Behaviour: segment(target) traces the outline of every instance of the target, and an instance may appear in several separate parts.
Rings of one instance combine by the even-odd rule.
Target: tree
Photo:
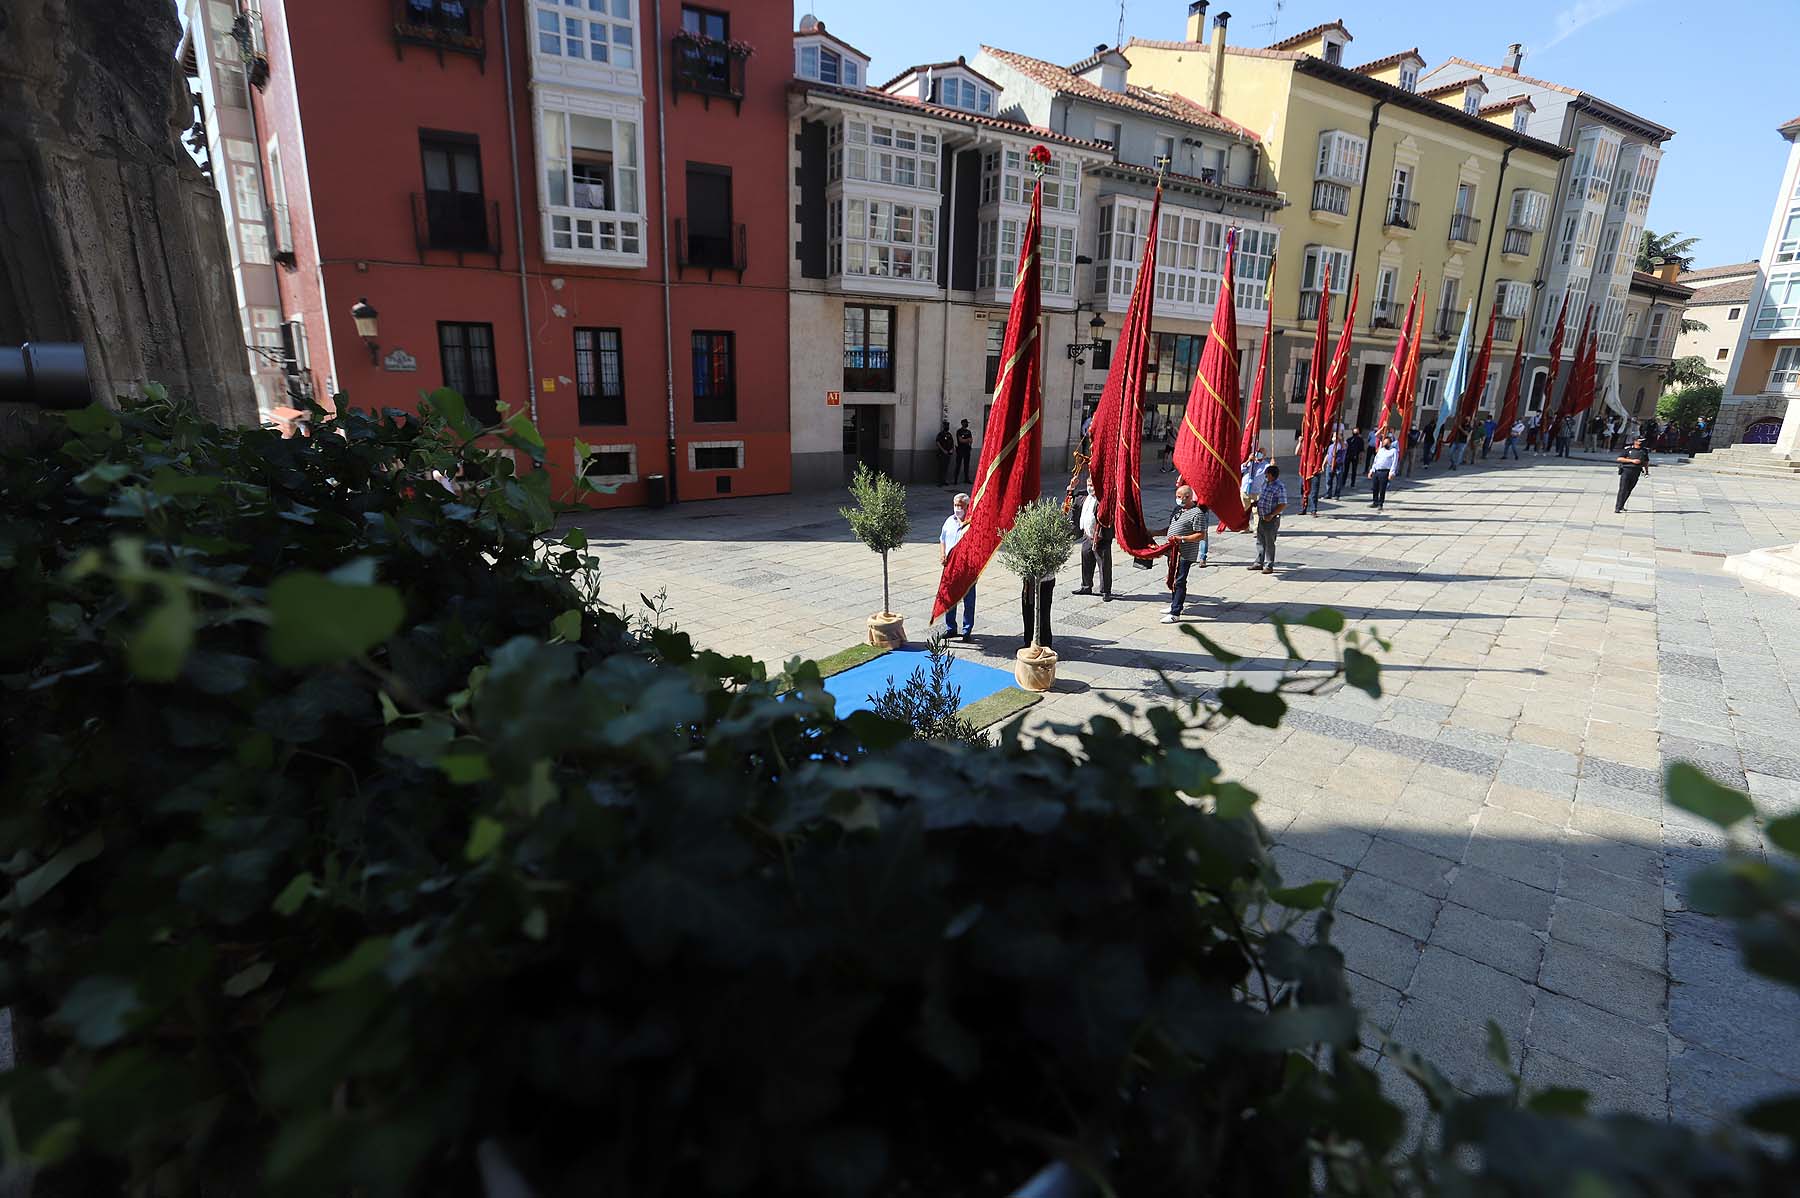
[[[1672,360],[1664,369],[1663,373],[1665,385],[1679,389],[1703,385],[1711,382],[1716,373],[1700,355],[1689,355]]]
[[[917,667],[903,685],[896,685],[891,677],[884,692],[870,697],[871,709],[876,715],[909,726],[917,739],[954,741],[986,747],[989,743],[986,734],[958,715],[963,705],[960,688],[948,682],[954,659],[940,636],[933,636],[928,643],[929,664]]]
[[[903,543],[911,525],[905,504],[905,488],[890,476],[859,463],[849,488],[856,506],[840,509],[840,514],[849,522],[854,535],[871,550],[881,555],[883,574],[883,617],[892,616],[889,586],[888,554]]]
[[[1710,326],[1704,322],[1684,315],[1680,320],[1679,329],[1680,333],[1685,334],[1708,331]]]
[[[1076,543],[1076,533],[1059,503],[1048,499],[1039,499],[1021,508],[1015,518],[1013,525],[1002,538],[999,549],[1002,564],[1024,582],[1033,607],[1032,645],[1039,648],[1040,636],[1035,610],[1040,582],[1054,575],[1069,558]]]
[[[1657,415],[1667,423],[1692,429],[1700,418],[1711,420],[1717,416],[1722,398],[1722,387],[1719,383],[1704,382],[1662,394],[1657,401]]]
[[[1694,259],[1693,248],[1697,243],[1698,237],[1683,237],[1678,230],[1665,234],[1656,234],[1646,228],[1643,233],[1637,257],[1637,270],[1651,272],[1660,264],[1674,262],[1684,270],[1690,267]]]

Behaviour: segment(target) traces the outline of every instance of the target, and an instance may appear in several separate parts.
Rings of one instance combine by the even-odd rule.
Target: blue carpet
[[[922,647],[910,647],[894,651],[825,679],[824,688],[835,698],[837,714],[841,717],[871,707],[870,697],[885,690],[890,680],[902,686],[915,669],[929,669],[929,653]],[[955,656],[947,684],[960,689],[961,704],[965,707],[1015,684],[1012,672],[974,663]]]

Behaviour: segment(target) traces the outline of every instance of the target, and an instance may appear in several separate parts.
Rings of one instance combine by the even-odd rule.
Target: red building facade
[[[472,411],[492,416],[500,402],[532,413],[544,437],[558,496],[573,490],[576,439],[594,447],[587,476],[619,489],[594,504],[641,505],[658,490],[682,499],[783,492],[789,489],[786,114],[790,35],[787,6],[735,0],[261,0],[268,77],[256,100],[268,192],[289,248],[280,260],[283,313],[304,329],[293,352],[321,393],[364,408],[409,407],[441,384],[463,391]],[[351,310],[363,301],[375,311],[375,336],[363,335]]]

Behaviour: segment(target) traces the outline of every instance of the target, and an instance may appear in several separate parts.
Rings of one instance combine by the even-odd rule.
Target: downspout
[[[248,77],[248,64],[246,60],[237,68],[243,77],[256,154],[261,190],[265,197],[271,196],[270,175],[266,158],[266,149],[261,133],[257,110],[259,99],[265,94],[259,89],[253,88]],[[279,248],[274,210],[274,199],[265,200],[264,222],[270,247]],[[275,277],[275,295],[278,314],[284,329],[288,322],[277,266]],[[267,362],[259,352],[251,356],[246,345],[247,355],[256,358],[251,367],[253,374],[258,368],[258,364]],[[321,305],[324,298],[322,264],[315,263],[319,268]],[[276,198],[285,207],[289,204],[285,191],[286,180],[284,171],[284,194]],[[239,15],[247,17],[243,10],[242,0],[236,5]],[[202,35],[206,32],[203,18],[200,22]],[[325,312],[325,323],[329,325],[329,312]],[[335,360],[332,364],[334,376],[336,371]],[[290,397],[284,392],[283,399]]]
[[[1477,302],[1477,319],[1479,315],[1479,301],[1485,293],[1485,281],[1492,250],[1492,243],[1496,232],[1498,210],[1503,189],[1505,171],[1511,154],[1516,147],[1509,144],[1503,152],[1495,185],[1495,192],[1481,268],[1475,298]]]
[[[948,393],[948,328],[951,318],[952,305],[951,296],[956,258],[955,254],[957,222],[956,215],[958,174],[961,150],[952,152],[951,162],[949,203],[950,213],[947,241],[947,266],[944,273],[943,319],[941,359],[940,402],[940,420],[947,420],[949,416]]]
[[[537,425],[539,418],[532,324],[529,311],[529,294],[525,247],[518,139],[507,4],[495,5],[499,12],[510,159],[515,210],[515,223],[517,266],[527,378],[528,412],[533,425]]]
[[[1379,120],[1379,113],[1387,102],[1385,97],[1376,100],[1370,116],[1362,177],[1359,183],[1359,195],[1350,254],[1353,277],[1358,274],[1356,262],[1367,196],[1367,182],[1373,158],[1374,138]],[[1354,313],[1346,310],[1345,321],[1354,325]],[[1345,303],[1349,303],[1349,290],[1347,286]],[[1328,305],[1329,297],[1325,297]]]
[[[661,255],[661,283],[665,348],[665,389],[667,420],[667,501],[673,504],[678,499],[677,447],[673,360],[671,281],[669,259],[669,228],[665,107],[661,53],[664,46],[660,2],[650,4],[652,10],[655,45],[657,52],[657,131],[659,208]]]

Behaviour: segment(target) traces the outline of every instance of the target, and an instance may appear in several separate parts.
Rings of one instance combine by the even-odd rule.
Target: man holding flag
[[[1485,388],[1491,356],[1497,313],[1497,305],[1491,305],[1489,322],[1481,347],[1467,381],[1459,404],[1457,421],[1452,427],[1456,439],[1451,451],[1450,469],[1456,469],[1471,446],[1479,424],[1479,405]]]
[[[962,513],[963,532],[948,548],[931,616],[933,623],[969,595],[1021,505],[1037,498],[1041,487],[1042,411],[1040,323],[1041,303],[1040,235],[1043,173],[1051,157],[1046,147],[1036,146],[1027,154],[1032,170],[1037,177],[1023,239],[988,422],[967,508]]]

